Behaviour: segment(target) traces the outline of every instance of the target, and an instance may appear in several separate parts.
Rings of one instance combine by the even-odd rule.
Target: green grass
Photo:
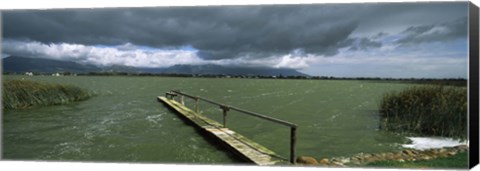
[[[385,94],[381,102],[380,108],[381,118],[381,123],[380,127],[385,130],[400,132],[414,133],[419,135],[451,137],[463,139],[467,138],[467,91],[465,87],[430,86],[415,86],[398,93],[389,93]]]
[[[91,96],[91,93],[78,87],[70,85],[52,84],[23,80],[3,80],[3,108],[8,110],[9,109],[17,109],[28,108],[34,106],[40,106],[53,105],[66,104],[75,101],[85,100]]]
[[[464,152],[462,152],[457,154],[453,156],[445,157],[441,157],[434,159],[430,160],[414,161],[407,161],[403,162],[395,161],[382,161],[370,163],[365,166],[369,167],[380,167],[403,168],[429,168],[440,169],[438,168],[446,169],[444,168],[452,169],[456,168],[457,169],[464,169],[468,168],[468,151]]]

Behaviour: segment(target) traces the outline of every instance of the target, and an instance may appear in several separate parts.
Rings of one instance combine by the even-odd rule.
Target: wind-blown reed
[[[385,94],[380,104],[381,128],[387,130],[401,132],[408,132],[422,135],[451,137],[464,139],[467,138],[467,89],[463,87],[433,86],[415,86],[398,93],[389,93]]]
[[[92,94],[87,91],[75,86],[69,85],[54,84],[42,83],[24,80],[3,80],[3,109],[16,109],[27,108],[33,106],[40,106],[51,105],[66,104],[70,102],[83,100],[89,98]]]

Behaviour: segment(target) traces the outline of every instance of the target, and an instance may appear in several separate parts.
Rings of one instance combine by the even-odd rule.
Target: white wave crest
[[[452,147],[460,145],[468,145],[468,141],[465,141],[455,140],[451,138],[439,137],[406,137],[412,141],[412,143],[410,144],[403,144],[402,147],[407,148],[411,148],[419,150],[425,150],[435,148]]]

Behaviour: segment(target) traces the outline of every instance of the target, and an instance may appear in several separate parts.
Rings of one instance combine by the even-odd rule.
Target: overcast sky
[[[178,64],[211,64],[282,68],[293,68],[313,76],[369,77],[466,78],[468,62],[468,17],[468,2],[441,3],[378,3],[295,5],[229,6],[194,7],[124,8],[46,10],[24,10],[2,11],[3,29],[2,56],[18,56],[57,59],[100,65],[124,65],[138,67],[167,67]]]

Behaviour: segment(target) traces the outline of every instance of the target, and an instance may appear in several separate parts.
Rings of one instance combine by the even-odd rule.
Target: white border
[[[0,10],[23,9],[46,9],[69,8],[93,8],[116,7],[142,7],[165,6],[195,6],[218,5],[249,5],[272,4],[300,4],[323,3],[365,3],[388,2],[434,2],[453,1],[451,0],[340,0],[250,0],[235,1],[231,0],[218,2],[213,0],[205,0],[201,1],[189,0],[163,1],[149,0],[137,0],[133,1],[129,0],[15,0],[6,2],[4,0],[0,2]],[[0,163],[0,168],[7,170],[45,170],[52,171],[59,170],[86,171],[84,170],[93,171],[97,170],[101,171],[108,170],[123,171],[140,170],[145,171],[156,170],[182,170],[209,171],[222,170],[220,171],[231,170],[235,171],[246,170],[252,171],[261,170],[267,170],[286,171],[295,170],[299,171],[316,170],[372,170],[376,171],[381,170],[388,170],[386,169],[367,169],[361,168],[357,169],[347,168],[332,168],[310,167],[267,167],[245,166],[195,165],[159,164],[114,163],[72,162],[50,162],[28,161],[2,161]],[[480,0],[471,0],[475,5],[480,6]],[[474,170],[480,170],[478,165]],[[399,169],[388,169],[391,170],[401,170]]]

